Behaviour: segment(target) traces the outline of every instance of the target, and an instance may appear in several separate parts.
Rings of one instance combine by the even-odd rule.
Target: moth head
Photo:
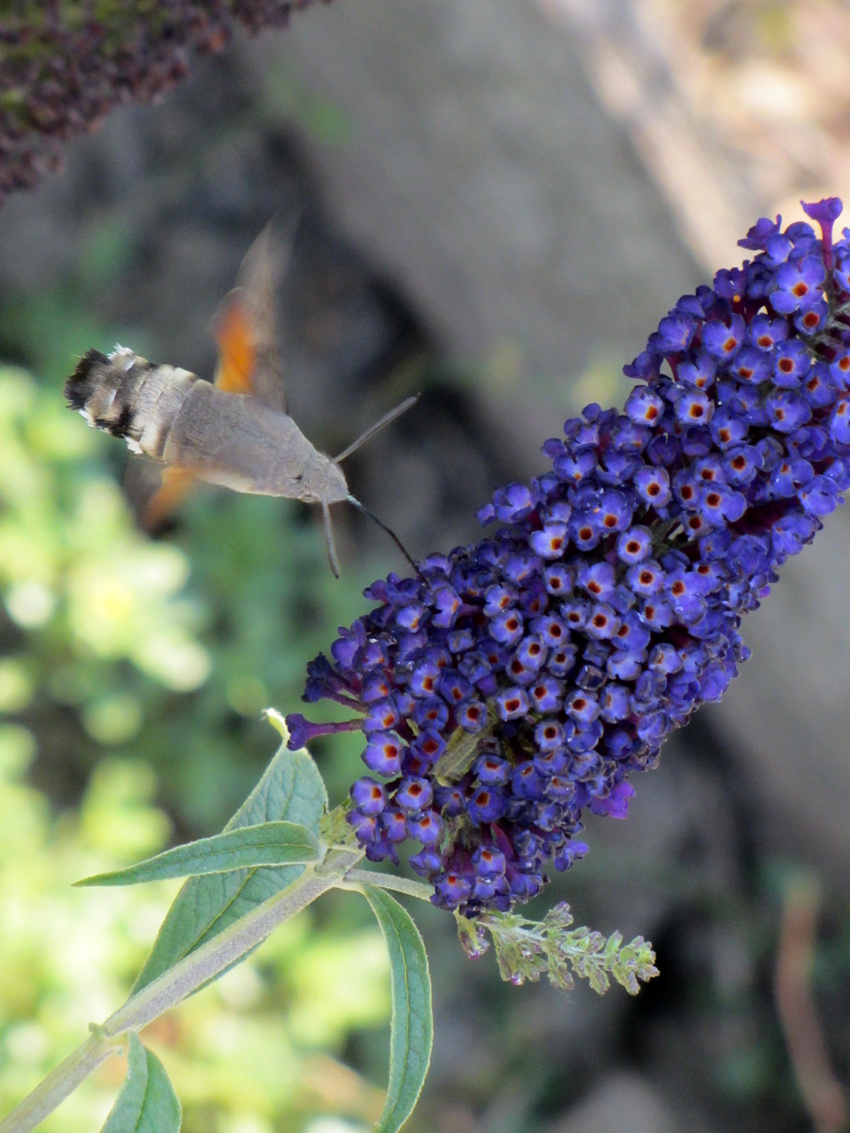
[[[297,497],[307,503],[325,505],[344,501],[348,498],[349,490],[343,471],[336,462],[314,450],[293,477],[298,487]]]

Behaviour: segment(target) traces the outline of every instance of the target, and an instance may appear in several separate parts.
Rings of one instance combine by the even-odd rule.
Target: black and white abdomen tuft
[[[70,407],[79,411],[87,423],[125,440],[130,450],[162,460],[172,423],[198,377],[182,369],[154,364],[124,347],[117,346],[109,356],[93,349],[85,354],[65,384],[64,395]]]

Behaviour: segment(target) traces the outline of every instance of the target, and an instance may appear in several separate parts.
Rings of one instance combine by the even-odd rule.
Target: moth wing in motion
[[[214,320],[214,336],[220,355],[214,384],[225,393],[251,395],[268,407],[286,413],[286,396],[275,316],[274,297],[289,250],[274,223],[269,222],[246,253],[239,270],[236,287],[225,297]],[[185,499],[199,479],[190,469],[173,464],[163,469],[160,485],[148,499],[142,510],[142,522],[149,531],[160,527]]]
[[[214,336],[219,349],[219,364],[214,384],[226,392],[252,395],[268,407],[279,412],[287,412],[283,367],[279,349],[274,297],[288,257],[288,248],[273,222],[265,227],[248,250],[239,269],[236,286],[224,299],[215,320]]]
[[[141,509],[142,524],[148,532],[157,532],[168,520],[171,515],[183,502],[198,482],[198,477],[188,469],[177,466],[167,466],[162,469],[159,486],[151,493]],[[128,468],[129,490],[134,493],[135,473],[130,480],[130,470],[139,467],[134,461]]]

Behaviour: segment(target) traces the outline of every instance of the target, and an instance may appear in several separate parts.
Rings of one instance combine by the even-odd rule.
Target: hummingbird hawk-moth
[[[117,344],[108,356],[92,348],[84,355],[63,388],[66,400],[88,423],[125,440],[132,452],[146,455],[164,465],[162,484],[147,506],[145,520],[152,526],[164,517],[198,478],[240,492],[293,498],[322,507],[329,562],[335,576],[339,577],[329,506],[345,500],[370,516],[392,537],[412,566],[418,568],[395,535],[351,494],[339,463],[380,429],[411,407],[417,399],[411,396],[389,412],[334,459],[317,451],[288,414],[274,317],[273,292],[279,257],[271,224],[265,228],[246,254],[234,288],[224,300],[214,327],[220,358],[214,384],[178,367],[153,363]]]

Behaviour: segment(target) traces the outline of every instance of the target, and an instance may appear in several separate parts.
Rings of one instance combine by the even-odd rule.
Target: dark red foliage
[[[77,5],[67,14],[59,0],[41,0],[37,21],[17,14],[0,16],[0,203],[14,189],[28,188],[60,164],[62,145],[71,138],[94,129],[114,106],[131,101],[147,102],[164,95],[188,75],[193,54],[218,53],[226,48],[238,23],[254,34],[265,28],[285,26],[293,12],[307,7],[314,0],[174,0],[141,16],[134,4],[126,4],[126,12],[107,24],[94,18],[92,3],[90,17],[81,19]]]

